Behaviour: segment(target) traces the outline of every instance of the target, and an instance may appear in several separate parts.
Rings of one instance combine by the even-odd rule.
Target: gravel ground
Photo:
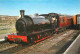
[[[0,44],[0,52],[1,52],[8,49],[12,48],[16,46],[17,46],[19,45],[14,43],[12,44],[11,44],[7,42]]]

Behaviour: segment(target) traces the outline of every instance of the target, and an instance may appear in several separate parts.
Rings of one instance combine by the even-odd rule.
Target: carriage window
[[[64,22],[64,18],[63,17],[62,22]]]

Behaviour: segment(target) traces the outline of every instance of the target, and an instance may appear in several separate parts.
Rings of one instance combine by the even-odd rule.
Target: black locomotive
[[[30,34],[34,32],[40,32],[50,30],[55,30],[55,27],[58,27],[58,24],[55,23],[59,22],[58,18],[59,18],[57,14],[54,13],[51,17],[51,15],[45,18],[45,17],[37,14],[29,16],[30,15],[24,15],[24,10],[22,10],[20,11],[21,17],[21,18],[17,20],[16,25],[16,30],[18,31],[18,35],[25,35]]]

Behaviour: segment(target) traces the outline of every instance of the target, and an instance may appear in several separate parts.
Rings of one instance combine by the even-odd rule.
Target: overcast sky
[[[17,15],[17,16],[21,13],[18,11],[22,9],[25,10],[25,14],[31,15],[35,13],[37,13],[41,14],[53,12],[58,13],[66,14],[73,15],[79,13],[80,13],[80,0],[0,0],[0,15],[10,15],[14,16]]]

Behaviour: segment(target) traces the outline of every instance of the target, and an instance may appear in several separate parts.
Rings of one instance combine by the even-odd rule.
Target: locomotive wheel
[[[30,41],[32,44],[33,40],[33,37],[30,37]]]
[[[7,41],[11,44],[14,42],[11,41]]]
[[[18,43],[21,43],[22,41],[22,39],[18,38]]]
[[[66,29],[67,28],[63,29],[66,30]]]
[[[40,36],[39,34],[41,40],[42,36],[40,33]]]
[[[36,39],[36,37],[30,37],[30,42],[33,43]]]
[[[62,33],[64,30],[65,29],[62,29]]]
[[[59,34],[59,31],[56,31],[56,34]]]

